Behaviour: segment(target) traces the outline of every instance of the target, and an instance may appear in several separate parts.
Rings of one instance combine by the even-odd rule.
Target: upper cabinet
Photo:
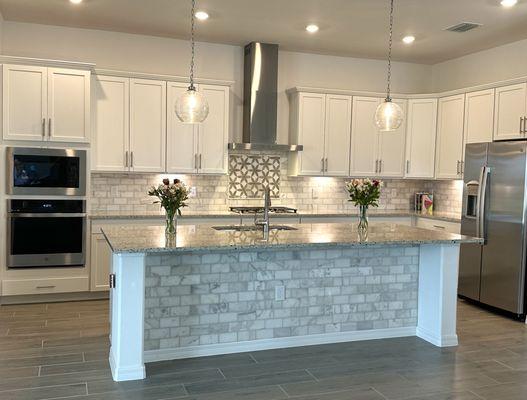
[[[351,96],[301,92],[293,94],[291,105],[291,142],[304,145],[304,151],[291,154],[290,173],[294,175],[317,176],[349,176],[350,137],[352,102]]]
[[[489,89],[475,92],[467,93],[465,99],[465,120],[464,127],[466,144],[490,142],[493,140],[494,122],[494,113],[495,89]]]
[[[462,176],[463,158],[464,132],[464,117],[465,95],[457,95],[439,99],[438,114],[437,140],[436,157],[436,177],[442,179],[458,179]]]
[[[368,97],[354,97],[353,101],[351,167],[351,176],[388,177],[402,177],[404,173],[406,118],[400,128],[394,131],[380,132],[375,123],[374,116],[377,108],[385,99]],[[406,100],[392,100],[401,107],[406,116]]]
[[[501,87],[495,89],[494,129],[494,140],[503,140],[523,138],[526,136],[527,126],[527,83],[520,84]]]
[[[173,82],[168,82],[167,87],[168,94],[167,107],[167,172],[180,173],[224,174],[227,169],[227,150],[229,126],[229,116],[230,90],[228,86],[212,85],[201,84],[196,86],[197,90],[203,94],[209,105],[209,114],[204,122],[200,124],[186,124],[181,122],[175,113],[175,105],[177,98],[187,90],[188,84]]]
[[[70,142],[87,143],[90,138],[90,72],[85,70],[78,70],[32,66],[10,65],[5,64],[3,68],[3,138],[7,140]]]
[[[166,137],[166,82],[162,81],[146,79],[130,79],[130,133],[129,166],[131,171],[138,172],[165,172]]]
[[[408,113],[407,128],[405,176],[411,178],[434,178],[435,152],[436,136],[437,114],[437,99],[413,99],[408,101]]]

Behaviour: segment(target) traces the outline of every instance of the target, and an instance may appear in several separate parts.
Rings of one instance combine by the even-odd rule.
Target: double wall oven
[[[86,210],[84,197],[86,193],[86,150],[26,148],[10,147],[7,151],[7,193],[10,197],[7,206],[7,268],[77,267],[83,267],[85,263]]]

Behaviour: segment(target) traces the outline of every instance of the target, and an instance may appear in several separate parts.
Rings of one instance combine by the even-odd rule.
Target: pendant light
[[[194,69],[195,47],[194,33],[195,29],[195,0],[191,0],[191,58],[190,67],[189,86],[186,92],[181,95],[177,100],[175,106],[175,111],[177,116],[181,122],[193,124],[202,122],[207,118],[209,111],[209,106],[207,101],[202,94],[197,91],[194,85]]]
[[[375,115],[375,122],[380,131],[392,131],[397,129],[401,126],[403,119],[403,109],[397,104],[392,102],[391,95],[391,60],[392,52],[393,28],[394,0],[391,0],[390,15],[389,46],[388,57],[387,84],[387,95],[385,101],[378,106]]]

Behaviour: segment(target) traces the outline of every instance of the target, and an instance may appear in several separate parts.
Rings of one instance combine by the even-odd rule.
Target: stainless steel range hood
[[[243,111],[243,143],[229,143],[229,149],[285,151],[301,151],[304,147],[300,145],[277,144],[277,89],[278,67],[278,45],[253,42],[245,46],[244,53],[244,88]]]

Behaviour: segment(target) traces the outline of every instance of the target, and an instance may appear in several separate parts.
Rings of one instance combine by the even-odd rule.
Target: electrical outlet
[[[313,188],[312,191],[312,199],[318,199],[319,195],[318,190]]]
[[[189,197],[192,198],[196,197],[197,195],[197,188],[193,186],[189,188]]]
[[[285,300],[285,286],[276,286],[275,289],[275,301],[281,301]]]

